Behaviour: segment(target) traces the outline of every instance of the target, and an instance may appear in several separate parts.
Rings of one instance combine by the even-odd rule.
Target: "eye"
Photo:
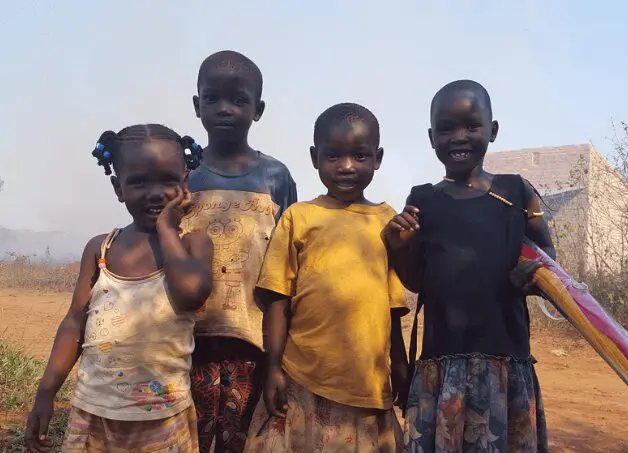
[[[248,99],[244,97],[240,96],[234,99],[234,105],[241,107],[248,104]]]
[[[363,152],[359,152],[354,155],[355,160],[360,161],[364,161],[368,159],[369,158],[369,154]]]
[[[209,103],[209,104],[217,102],[218,98],[218,96],[214,94],[206,94],[203,96],[203,100],[205,103]]]
[[[471,132],[475,132],[479,131],[482,127],[482,125],[480,124],[471,124],[468,126],[468,130]]]
[[[131,187],[136,188],[144,186],[145,182],[144,178],[138,177],[129,177],[126,181],[126,185]]]

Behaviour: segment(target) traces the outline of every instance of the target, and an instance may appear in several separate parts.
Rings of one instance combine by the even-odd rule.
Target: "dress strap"
[[[117,236],[121,230],[117,228],[110,232],[103,242],[101,246],[101,251],[100,256],[98,260],[98,265],[101,269],[106,267],[106,253]]]

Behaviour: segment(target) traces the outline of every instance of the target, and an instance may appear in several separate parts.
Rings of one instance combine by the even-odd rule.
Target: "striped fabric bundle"
[[[620,377],[628,386],[628,332],[614,319],[603,308],[592,296],[585,285],[576,281],[563,270],[560,266],[529,239],[525,237],[520,260],[533,260],[543,264],[536,274],[537,285],[547,300],[577,329],[596,351]]]

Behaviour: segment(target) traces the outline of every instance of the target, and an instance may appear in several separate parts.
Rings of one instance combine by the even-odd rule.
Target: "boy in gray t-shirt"
[[[208,134],[208,145],[204,150],[202,164],[189,175],[189,188],[194,198],[194,207],[181,224],[183,231],[205,230],[214,243],[213,276],[213,292],[198,314],[195,332],[196,349],[193,356],[192,389],[197,411],[200,449],[207,452],[215,437],[217,452],[239,452],[243,450],[253,410],[260,398],[263,375],[262,313],[254,301],[253,292],[267,246],[276,222],[286,208],[297,200],[296,187],[289,171],[283,163],[250,147],[247,140],[251,123],[261,118],[265,106],[261,98],[263,78],[258,67],[246,57],[234,51],[221,51],[210,56],[202,63],[198,77],[198,95],[193,98],[196,112]]]

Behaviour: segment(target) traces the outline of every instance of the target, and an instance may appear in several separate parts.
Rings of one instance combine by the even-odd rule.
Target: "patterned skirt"
[[[288,409],[285,419],[270,417],[262,400],[257,406],[244,452],[255,453],[301,453],[305,452],[328,453],[393,453],[401,451],[401,430],[393,410],[363,409],[340,404],[316,395],[286,376],[287,384]]]
[[[406,415],[404,442],[407,453],[548,453],[547,431],[542,400],[536,375],[531,361],[481,356],[457,356],[434,360],[419,361],[411,386]]]
[[[69,453],[199,453],[195,410],[192,405],[189,408],[169,418],[149,421],[120,421],[106,419],[89,413],[75,407],[71,410],[65,437],[61,452]]]

